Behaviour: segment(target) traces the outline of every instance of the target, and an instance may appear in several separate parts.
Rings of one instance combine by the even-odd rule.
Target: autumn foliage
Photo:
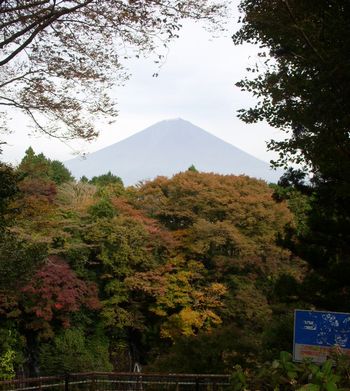
[[[24,296],[23,300],[25,304],[25,312],[30,315],[30,322],[26,325],[30,328],[38,330],[45,329],[51,329],[50,325],[55,320],[60,321],[65,329],[70,326],[69,314],[79,310],[83,307],[93,310],[100,309],[101,306],[98,297],[96,284],[92,282],[86,282],[78,278],[74,272],[65,261],[56,256],[49,256],[46,264],[37,271],[33,277],[32,281],[21,289],[21,292]]]
[[[0,332],[12,329],[22,337],[20,346],[6,336],[2,348],[17,351],[12,368],[24,365],[31,375],[53,373],[59,362],[64,370],[92,370],[96,365],[101,369],[129,370],[135,361],[152,370],[223,372],[237,362],[262,360],[281,343],[276,336],[281,332],[288,333],[283,322],[292,312],[292,307],[299,297],[286,292],[281,300],[279,291],[286,280],[293,288],[302,282],[304,264],[279,244],[284,238],[286,228],[298,224],[285,201],[275,200],[272,189],[265,182],[244,176],[227,176],[189,171],[170,178],[160,177],[134,187],[124,188],[121,182],[110,174],[90,181],[72,182],[69,174],[61,170],[52,177],[50,161],[29,149],[18,170],[21,175],[18,184],[19,194],[11,201],[17,212],[8,231],[21,245],[22,251],[14,252],[15,245],[8,247],[5,254],[11,254],[15,265],[31,270],[31,278],[18,280],[16,292],[3,288],[0,306],[1,313]],[[8,265],[6,286],[10,287],[11,277],[19,274]],[[182,356],[191,354],[204,357],[201,362],[193,358],[185,364]],[[77,349],[85,359],[76,361],[71,349]],[[277,327],[272,336],[269,332],[271,322]],[[39,372],[33,367],[33,362],[41,362]]]

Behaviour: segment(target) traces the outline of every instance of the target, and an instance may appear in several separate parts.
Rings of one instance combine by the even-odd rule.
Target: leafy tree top
[[[259,63],[247,70],[253,74],[236,84],[242,89],[250,92],[259,99],[256,106],[245,110],[240,110],[240,117],[247,122],[265,120],[271,125],[287,132],[288,137],[282,141],[270,141],[269,148],[280,153],[276,164],[286,165],[290,162],[305,163],[315,173],[327,181],[345,181],[350,171],[350,140],[349,136],[350,84],[349,60],[350,40],[350,3],[339,0],[332,1],[304,0],[263,1],[241,0],[240,5],[242,27],[233,37],[235,44],[246,42],[258,44],[262,47]]]
[[[55,182],[55,184],[59,185],[65,182],[68,182],[74,180],[70,172],[60,161],[56,160],[51,160],[45,157],[44,153],[36,154],[31,146],[25,151],[25,155],[22,160],[18,167],[18,171],[25,176],[29,176],[31,178],[37,178],[49,180]]]
[[[111,173],[111,171],[109,171],[105,174],[103,174],[98,176],[94,176],[89,182],[94,185],[99,186],[106,186],[112,184],[119,184],[122,186],[123,186],[123,182],[121,178]],[[83,176],[81,180],[83,181]]]
[[[233,222],[243,233],[260,236],[276,230],[282,231],[285,224],[292,218],[285,204],[277,204],[272,197],[273,192],[265,182],[244,176],[224,175],[188,171],[176,175],[171,179],[160,177],[142,186],[136,194],[137,204],[162,221],[171,229],[185,229],[192,226],[199,219],[203,219],[211,223],[216,223],[228,221]]]
[[[0,181],[1,185],[0,192],[0,233],[6,224],[6,215],[9,211],[8,209],[10,201],[13,199],[18,192],[18,176],[15,172],[13,168],[7,165],[0,162]]]
[[[192,164],[188,169],[188,171],[197,172],[198,172],[197,168]]]

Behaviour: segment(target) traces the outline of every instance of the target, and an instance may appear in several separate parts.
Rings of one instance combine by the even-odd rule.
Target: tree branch
[[[49,3],[49,0],[37,0],[39,1],[34,1],[31,3],[24,4],[20,6],[7,8],[1,8],[0,6],[0,14],[18,11],[25,10],[48,3]]]
[[[323,57],[319,52],[315,46],[314,46],[309,38],[306,34],[304,30],[299,26],[298,21],[296,17],[293,12],[293,11],[288,1],[289,0],[281,0],[287,9],[296,26],[301,33],[304,39],[308,45],[316,55],[322,62],[322,63],[326,63],[325,59]]]
[[[78,5],[69,9],[65,8],[55,13],[45,22],[39,25],[27,39],[15,50],[7,57],[4,60],[0,61],[0,66],[4,65],[10,61],[19,53],[24,49],[33,41],[35,37],[47,27],[54,22],[59,18],[67,14],[72,13],[84,7],[95,0],[86,0],[85,2]],[[4,41],[0,44],[0,48],[4,47],[7,44],[11,42],[22,35],[31,30],[39,23],[37,21],[26,28],[10,37],[10,38]]]
[[[22,79],[31,74],[33,74],[39,72],[39,70],[35,71],[29,71],[25,73],[24,74],[19,76],[12,79],[10,79],[5,82],[1,84],[0,83],[0,88],[2,88],[9,84],[13,83],[14,82]]]
[[[16,18],[18,19],[11,19],[7,21],[2,24],[0,24],[0,30],[5,29],[5,28],[17,23],[22,22],[27,19],[32,19],[37,17],[41,14],[47,11],[48,10],[44,8],[35,13],[26,15],[21,15]]]

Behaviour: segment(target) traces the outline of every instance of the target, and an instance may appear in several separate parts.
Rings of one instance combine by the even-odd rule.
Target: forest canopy
[[[109,173],[88,181],[72,181],[68,172],[56,179],[50,160],[30,148],[13,175],[16,191],[5,197],[4,212],[6,225],[0,241],[1,250],[0,332],[2,336],[0,362],[11,355],[10,371],[0,373],[2,378],[11,377],[22,367],[27,375],[52,374],[58,371],[113,370],[130,370],[136,361],[150,370],[222,372],[227,370],[236,362],[245,362],[248,356],[253,362],[265,358],[278,349],[279,339],[268,332],[270,322],[274,319],[277,328],[290,332],[284,325],[292,314],[291,303],[300,300],[293,289],[302,282],[304,263],[278,244],[284,233],[284,227],[298,224],[286,202],[275,201],[272,190],[265,182],[243,176],[238,177],[201,173],[191,169],[172,178],[161,177],[134,187],[124,188],[120,178]],[[183,360],[184,349],[189,354],[200,351],[201,360]],[[289,299],[280,303],[279,291],[288,281],[292,290],[282,294]],[[83,359],[77,361],[71,356],[78,350]],[[208,344],[214,347],[209,351],[204,347]],[[62,362],[59,369],[54,362]],[[288,347],[291,340],[284,340]]]

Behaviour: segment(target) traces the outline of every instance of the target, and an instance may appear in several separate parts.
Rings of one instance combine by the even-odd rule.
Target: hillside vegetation
[[[144,370],[156,370],[186,372],[228,372],[235,364],[253,365],[273,356],[282,348],[290,350],[292,341],[292,312],[296,305],[300,307],[306,304],[299,296],[299,287],[307,270],[305,264],[282,246],[286,231],[302,226],[303,197],[294,196],[293,209],[283,200],[275,198],[276,191],[264,182],[244,176],[227,176],[199,173],[194,168],[170,178],[162,177],[135,187],[124,188],[121,179],[111,174],[75,182],[63,165],[29,149],[18,168],[1,167],[2,181],[8,183],[1,195],[1,251],[0,332],[1,336],[0,377],[9,379],[19,372],[29,375],[44,375],[70,371],[101,370],[130,370],[135,362],[140,362]]]

